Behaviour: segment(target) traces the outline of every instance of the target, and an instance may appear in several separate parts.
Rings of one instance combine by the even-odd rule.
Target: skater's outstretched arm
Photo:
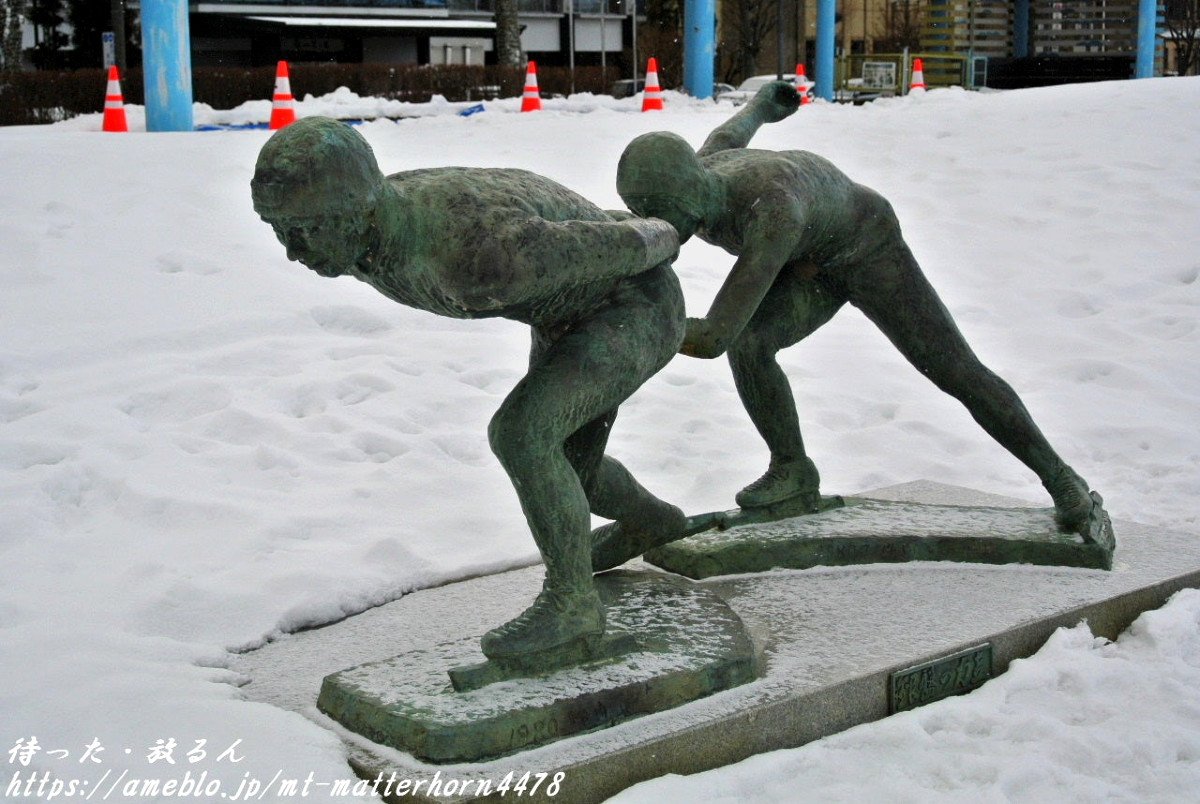
[[[681,353],[694,357],[712,359],[722,355],[750,321],[781,270],[790,258],[796,244],[796,232],[804,230],[799,210],[763,203],[764,207],[776,206],[773,212],[757,215],[747,227],[744,248],[704,319],[689,318]]]
[[[497,226],[473,243],[465,255],[466,267],[448,260],[439,283],[451,296],[475,310],[502,309],[512,305],[556,296],[585,285],[635,276],[665,262],[673,261],[680,248],[676,229],[660,219],[631,217],[622,221],[552,221],[534,217]]]
[[[711,133],[697,153],[701,158],[728,149],[745,148],[753,136],[762,125],[783,120],[797,110],[800,104],[800,95],[792,85],[784,81],[775,81],[763,86],[741,110]]]

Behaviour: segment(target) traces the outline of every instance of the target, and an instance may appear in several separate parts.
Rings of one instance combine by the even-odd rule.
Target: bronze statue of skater
[[[684,334],[684,306],[678,282],[668,263],[678,254],[678,237],[670,224],[651,219],[616,220],[580,196],[546,178],[517,169],[437,168],[382,175],[369,145],[356,131],[332,119],[306,118],[276,133],[261,150],[252,183],[253,205],[287,249],[288,256],[324,276],[354,275],[398,303],[456,318],[506,317],[530,325],[533,338],[528,372],[501,405],[488,427],[490,444],[513,483],[547,571],[538,599],[521,616],[486,633],[481,649],[492,660],[515,662],[527,670],[586,657],[604,630],[604,611],[592,582],[589,512],[618,521],[627,532],[681,533],[685,517],[679,509],[654,497],[604,450],[617,407],[676,354]]]
[[[790,85],[778,81],[763,88],[750,103],[710,135],[698,152],[675,134],[659,132],[636,137],[619,160],[617,184],[621,197],[635,214],[670,221],[683,242],[694,234],[738,257],[705,317],[688,319],[682,354],[711,359],[727,353],[740,398],[770,452],[769,469],[735,496],[743,510],[786,504],[814,511],[819,501],[819,472],[806,452],[788,379],[774,358],[777,352],[802,340],[826,322],[847,302],[859,308],[913,365],[941,389],[961,401],[982,428],[1037,475],[1053,499],[1057,523],[1062,530],[1084,533],[1095,503],[1086,483],[1051,447],[1012,388],[978,360],[911,254],[890,204],[876,192],[853,182],[825,159],[808,152],[754,150],[745,147],[760,125],[785,118],[799,106],[799,96]]]

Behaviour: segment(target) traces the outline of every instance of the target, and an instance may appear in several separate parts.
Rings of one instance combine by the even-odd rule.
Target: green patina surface
[[[485,759],[686,702],[752,678],[753,653],[736,616],[713,595],[680,582],[622,573],[591,577],[642,553],[663,567],[697,578],[726,573],[885,561],[942,560],[1110,567],[1114,540],[1099,497],[1053,450],[1013,390],[979,361],[910,253],[889,203],[811,152],[746,149],[759,126],[787,118],[800,104],[794,88],[777,81],[714,131],[698,151],[676,135],[660,131],[634,139],[618,164],[617,189],[635,215],[607,212],[545,177],[519,170],[443,167],[384,175],[362,136],[333,120],[306,118],[274,135],[260,153],[251,187],[254,207],[293,258],[324,277],[353,276],[397,303],[459,319],[505,317],[531,327],[529,371],[500,405],[488,428],[488,442],[510,478],[546,568],[544,587],[523,614],[483,635],[326,677],[318,706],[359,734],[435,762]],[[806,453],[789,384],[774,356],[824,325],[847,302],[862,311],[918,370],[962,403],[985,431],[1039,476],[1055,504],[1054,512],[924,506],[820,497],[818,469]],[[618,407],[678,352],[703,359],[728,354],[740,398],[771,453],[768,471],[736,496],[742,510],[691,517],[647,491],[605,450]],[[685,318],[681,288],[669,264],[693,234],[738,257],[705,318]],[[613,522],[592,532],[592,514]]]
[[[815,567],[915,561],[955,561],[996,564],[1019,563],[1110,569],[1115,542],[1110,522],[1099,505],[1090,523],[1089,538],[1059,530],[1051,509],[946,506],[847,498],[845,507],[770,523],[748,524],[704,532],[646,553],[646,560],[662,568],[696,579],[728,574],[760,572],[776,568],[803,569]],[[734,523],[739,511],[725,514]]]
[[[657,573],[616,571],[596,577],[596,586],[604,602],[610,635],[633,638],[632,649],[619,655],[530,677],[496,682],[474,690],[456,693],[447,682],[445,667],[467,665],[482,658],[476,640],[470,638],[348,669],[324,678],[317,707],[352,730],[376,742],[396,748],[432,763],[466,762],[494,758],[585,731],[605,727],[646,713],[661,711],[748,682],[756,676],[755,653],[740,619],[717,595],[688,582]]]
[[[991,643],[984,644],[892,673],[889,678],[889,712],[894,713],[907,710],[976,689],[992,677],[993,667],[993,652]]]
[[[698,150],[672,132],[653,132],[636,137],[622,153],[617,170],[617,192],[637,215],[669,221],[684,242],[693,235],[736,256],[736,261],[703,318],[689,317],[681,353],[702,359],[727,355],[739,397],[771,454],[768,470],[735,497],[742,509],[768,507],[797,495],[818,499],[820,474],[806,450],[788,378],[776,359],[777,353],[807,338],[848,304],[860,310],[922,375],[963,404],[982,429],[1038,476],[1052,498],[1061,530],[1084,534],[1094,503],[1086,483],[1055,451],[1013,389],[979,360],[909,249],[892,206],[879,193],[857,183],[820,155],[800,150],[770,151],[746,147],[760,126],[787,118],[800,104],[796,90],[782,81],[766,84],[744,108],[712,132]]]
[[[531,332],[529,371],[498,408],[486,432],[489,444],[509,476],[547,570],[544,588],[523,615],[486,633],[480,643],[488,657],[534,667],[543,654],[549,667],[560,655],[599,639],[605,629],[602,606],[592,583],[591,513],[615,521],[627,535],[650,531],[678,537],[684,520],[683,512],[645,490],[605,448],[619,405],[676,354],[684,333],[683,295],[669,263],[678,252],[678,235],[668,223],[609,214],[576,193],[544,177],[523,170],[443,167],[383,174],[368,143],[356,131],[331,119],[305,118],[273,135],[260,152],[251,186],[255,210],[271,226],[289,256],[324,277],[353,276],[397,303],[459,319],[503,317],[529,325]]]

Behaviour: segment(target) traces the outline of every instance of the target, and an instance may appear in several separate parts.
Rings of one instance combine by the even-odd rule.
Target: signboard
[[[106,31],[101,34],[102,40],[102,45],[103,67],[106,69],[116,64],[115,45],[115,36],[114,32]]]
[[[880,62],[864,61],[862,72],[862,85],[864,89],[883,90],[894,90],[897,86],[897,65],[893,62]]]
[[[992,676],[992,647],[989,642],[982,645],[890,674],[890,713],[903,711],[951,696],[971,691],[980,686]]]

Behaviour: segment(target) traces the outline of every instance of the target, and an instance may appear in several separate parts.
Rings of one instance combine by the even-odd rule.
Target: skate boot
[[[534,603],[518,617],[486,633],[481,640],[482,651],[489,659],[498,660],[527,658],[537,654],[551,655],[574,647],[576,643],[597,642],[603,636],[605,619],[603,606],[594,588],[559,591],[544,586]]]
[[[1063,465],[1057,472],[1051,481],[1043,484],[1049,493],[1055,505],[1055,520],[1060,530],[1067,532],[1082,532],[1086,526],[1093,506],[1093,501],[1086,482],[1068,466]]]
[[[766,473],[761,477],[737,493],[735,500],[741,508],[746,509],[766,507],[804,495],[811,498],[812,507],[816,507],[820,502],[819,487],[819,473],[811,459],[805,457],[797,460],[784,462],[773,459]]]
[[[613,522],[595,529],[592,533],[592,572],[600,572],[617,566],[652,549],[685,536],[687,519],[682,510],[673,505],[665,505],[655,516],[629,522]]]

